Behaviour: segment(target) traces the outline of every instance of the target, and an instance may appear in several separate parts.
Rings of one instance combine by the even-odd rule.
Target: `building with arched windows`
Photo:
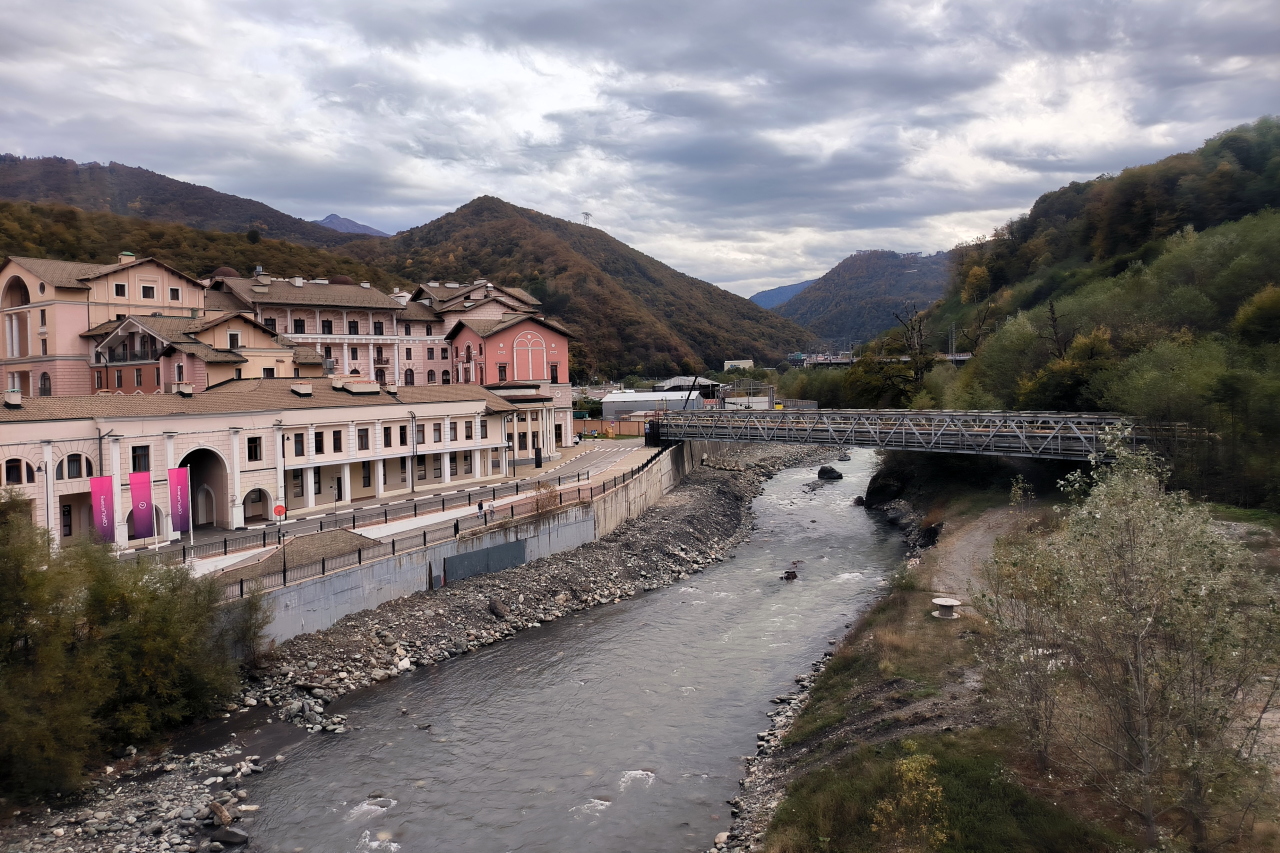
[[[197,394],[26,397],[16,390],[7,392],[0,413],[0,455],[4,485],[29,502],[33,520],[54,533],[54,541],[95,532],[95,485],[105,497],[110,539],[122,548],[153,545],[177,538],[170,512],[168,473],[177,468],[187,470],[191,519],[195,526],[232,530],[266,522],[279,506],[288,512],[317,512],[366,500],[403,497],[443,484],[508,476],[512,470],[505,437],[516,421],[519,406],[476,384],[390,389],[348,379],[284,379],[234,379]],[[151,488],[143,504],[153,516],[154,535],[144,538],[134,516],[139,500],[133,475],[144,475]]]
[[[523,313],[507,313],[494,319],[463,318],[457,321],[445,337],[450,343],[453,364],[450,368],[459,382],[480,384],[516,406],[517,412],[507,439],[518,462],[544,458],[557,458],[560,447],[573,443],[572,396],[568,381],[570,332],[557,322],[540,316]]]

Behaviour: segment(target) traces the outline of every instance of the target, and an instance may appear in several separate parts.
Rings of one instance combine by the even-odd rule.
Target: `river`
[[[287,761],[255,783],[254,800],[264,804],[252,830],[256,849],[313,853],[384,851],[603,853],[705,850],[730,823],[728,799],[737,796],[743,756],[754,753],[756,732],[768,729],[769,699],[792,689],[793,682],[868,605],[904,551],[899,533],[851,504],[864,491],[875,462],[870,451],[853,451],[851,462],[835,463],[845,478],[810,491],[814,469],[788,469],[770,480],[754,503],[758,529],[733,557],[682,583],[577,614],[435,667],[428,667],[340,703],[354,730],[339,736],[312,736],[288,752]],[[779,577],[796,559],[799,581],[785,584]]]

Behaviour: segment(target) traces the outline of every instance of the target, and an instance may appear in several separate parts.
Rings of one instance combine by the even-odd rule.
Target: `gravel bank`
[[[316,732],[341,736],[347,720],[325,710],[338,697],[469,652],[570,613],[675,583],[720,561],[750,535],[750,503],[764,479],[785,468],[816,464],[832,456],[830,449],[768,445],[740,445],[690,474],[682,485],[644,514],[598,542],[502,572],[471,578],[438,591],[421,592],[345,618],[328,630],[292,638],[268,655],[262,668],[247,675],[236,703],[228,705],[226,716],[266,713]],[[252,849],[252,824],[259,805],[251,802],[252,779],[284,758],[248,755],[234,742],[213,750],[185,755],[169,753],[131,756],[102,771],[76,803],[25,810],[0,830],[0,849],[14,853],[57,853],[240,850]]]

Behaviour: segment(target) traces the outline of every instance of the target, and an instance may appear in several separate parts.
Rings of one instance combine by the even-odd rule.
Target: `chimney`
[[[290,387],[291,392],[300,397],[311,397],[313,394],[313,385],[310,383],[293,383]]]
[[[304,286],[305,282],[304,278],[300,276],[296,276],[291,279],[293,286],[300,288]]]
[[[21,389],[7,389],[4,394],[4,407],[7,409],[18,409],[22,408],[22,396]]]
[[[359,282],[360,287],[367,289],[369,289],[371,286],[370,282],[366,281]]]
[[[397,291],[390,294],[390,297],[396,301],[402,306],[406,306],[410,295],[407,291]]]
[[[118,261],[120,264],[124,264],[132,262],[136,260],[136,256],[132,252],[124,251],[118,254]]]
[[[187,398],[193,397],[194,391],[194,386],[189,383],[177,383],[173,386],[175,392],[180,396]]]

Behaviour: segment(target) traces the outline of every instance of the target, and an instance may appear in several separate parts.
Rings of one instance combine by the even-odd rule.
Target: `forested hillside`
[[[890,251],[874,250],[859,252],[848,257],[810,286],[772,310],[804,327],[819,337],[846,347],[853,341],[868,341],[896,324],[894,313],[903,313],[912,306],[922,309],[941,297],[946,288],[950,273],[950,261],[947,252],[927,256],[903,255]]]
[[[771,366],[812,339],[803,329],[733,294],[668,267],[596,229],[520,208],[493,197],[480,197],[448,215],[387,240],[351,244],[343,249],[398,275],[420,282],[434,279],[468,281],[482,276],[498,284],[525,287],[541,300],[547,314],[564,322],[575,333],[574,368],[577,377],[593,374],[617,378],[633,373],[655,376],[700,372],[727,359],[746,358]]]
[[[285,214],[263,203],[181,181],[148,170],[112,162],[79,164],[60,157],[24,158],[4,153],[0,158],[0,199],[75,206],[85,211],[106,212],[215,231],[234,232],[258,231],[261,236],[314,246],[336,246],[366,236],[347,234]]]
[[[0,256],[17,255],[110,264],[116,262],[119,252],[129,250],[141,257],[154,257],[199,279],[221,266],[230,266],[248,275],[258,264],[272,274],[317,277],[344,273],[357,281],[367,280],[387,291],[396,283],[408,288],[410,283],[377,267],[325,250],[272,239],[253,240],[244,234],[204,231],[180,225],[154,222],[102,212],[87,212],[64,206],[0,201]]]
[[[920,343],[912,348],[897,329],[878,342],[886,352],[915,351],[921,356],[911,364],[862,361],[833,388],[818,389],[847,403],[978,409],[1000,408],[1119,411],[1144,421],[1181,423],[1203,430],[1204,440],[1174,446],[1175,484],[1240,504],[1280,506],[1280,291],[1280,212],[1269,207],[1280,202],[1280,124],[1271,117],[1216,135],[1200,149],[1046,194],[1025,214],[983,239],[957,247],[958,263],[947,296],[924,315]],[[977,353],[961,371],[947,365],[929,366],[927,354],[941,345],[954,322],[961,347]],[[820,380],[787,376],[792,384]]]

